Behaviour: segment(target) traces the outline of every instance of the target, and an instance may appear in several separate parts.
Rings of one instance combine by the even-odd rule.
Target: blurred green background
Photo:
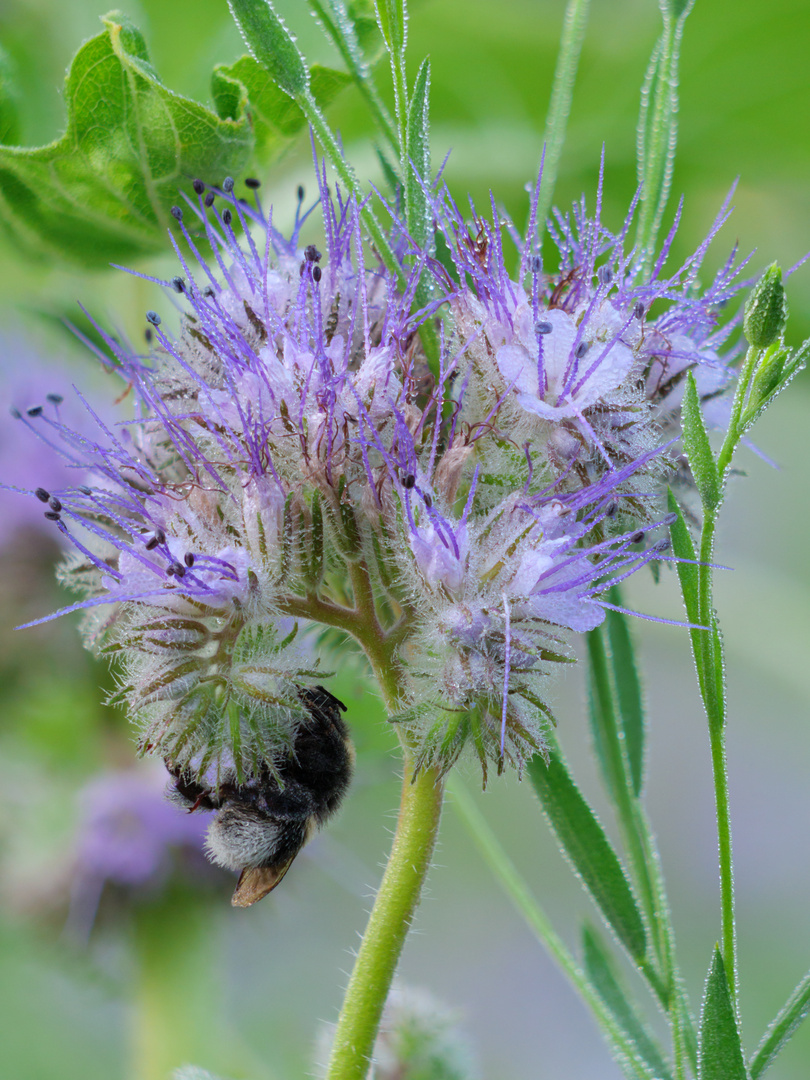
[[[0,599],[0,750],[4,791],[0,838],[0,1018],[1,1074],[17,1080],[154,1080],[186,1061],[252,1080],[309,1076],[319,1022],[333,1020],[393,827],[398,793],[396,746],[360,673],[344,672],[336,691],[349,705],[358,748],[358,778],[339,820],[307,850],[276,894],[253,910],[231,911],[226,883],[191,877],[162,892],[106,897],[88,943],[65,931],[72,849],[79,812],[77,792],[100,769],[129,764],[125,719],[100,705],[110,677],[83,653],[71,619],[16,635],[10,627],[64,603],[49,580],[54,548],[27,533],[4,547]],[[731,791],[735,829],[744,1037],[749,1051],[810,961],[810,731],[810,578],[807,555],[810,382],[805,375],[772,410],[755,435],[779,470],[744,451],[725,513],[717,559],[735,570],[718,575],[717,598],[729,656]],[[774,259],[789,267],[810,249],[810,9],[803,1],[699,0],[686,26],[682,57],[679,153],[672,192],[687,196],[674,256],[683,259],[702,239],[733,180],[739,176],[735,213],[710,252],[706,267],[716,268],[736,241],[758,270]],[[484,1076],[496,1080],[611,1080],[620,1076],[589,1017],[491,880],[465,831],[448,806],[434,870],[401,966],[401,977],[461,1010]],[[555,0],[425,0],[412,6],[409,49],[414,72],[424,54],[431,56],[433,160],[452,150],[446,176],[458,199],[469,190],[481,206],[490,188],[519,223],[526,214],[525,186],[536,172],[564,4]],[[708,746],[684,631],[638,623],[650,712],[648,801],[663,853],[690,993],[697,1006],[719,920]],[[605,146],[605,221],[618,227],[635,186],[635,128],[639,88],[660,21],[655,0],[594,0],[555,201],[563,208],[584,191],[592,205],[600,152]],[[99,317],[138,334],[157,290],[119,274],[24,262],[9,245],[0,248],[1,333],[26,336],[84,383],[93,366],[54,320],[82,301]],[[25,145],[47,143],[62,130],[62,75],[79,42],[99,31],[96,0],[5,0],[0,8],[0,39],[18,70]],[[224,0],[143,0],[124,9],[146,35],[155,65],[168,86],[207,101],[210,68],[243,52]],[[495,829],[572,944],[587,909],[525,786],[512,777],[493,781],[480,801]],[[559,737],[600,808],[576,670],[558,689]],[[361,177],[379,175],[360,100],[350,89],[329,112]],[[311,167],[306,139],[264,181],[282,223]],[[634,608],[678,618],[681,611],[671,573],[658,586],[642,578],[629,589]],[[279,3],[309,59],[334,59],[300,0]],[[810,271],[807,266],[789,284],[792,344],[810,333]],[[804,1029],[773,1068],[773,1080],[803,1080],[808,1074],[810,1029]],[[137,268],[156,275],[172,273],[171,264],[152,259]]]

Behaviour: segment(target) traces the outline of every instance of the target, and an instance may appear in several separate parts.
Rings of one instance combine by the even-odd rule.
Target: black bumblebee
[[[206,787],[167,761],[167,767],[175,778],[167,795],[191,812],[198,810],[217,811],[208,831],[206,846],[210,858],[221,867],[241,872],[231,902],[236,907],[247,907],[261,899],[279,884],[294,859],[316,830],[338,809],[352,777],[354,754],[347,726],[340,713],[347,707],[322,686],[300,688],[299,695],[309,715],[297,731],[289,757],[277,764],[275,776],[267,768],[243,784],[238,783],[234,773],[226,775],[216,788]]]

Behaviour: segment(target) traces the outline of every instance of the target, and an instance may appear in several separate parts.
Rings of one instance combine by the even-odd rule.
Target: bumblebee
[[[353,771],[354,753],[347,726],[341,715],[347,707],[322,686],[300,688],[299,693],[308,715],[297,731],[288,756],[277,765],[274,774],[266,768],[245,783],[238,783],[234,772],[227,773],[216,787],[207,787],[182,770],[165,762],[174,779],[167,792],[169,799],[191,811],[216,811],[206,839],[206,852],[214,863],[240,873],[231,904],[246,908],[264,897],[279,884],[297,855],[318,828],[336,812],[348,788]]]

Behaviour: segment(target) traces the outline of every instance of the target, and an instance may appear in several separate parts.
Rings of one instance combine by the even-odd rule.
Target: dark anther
[[[53,511],[58,512],[62,510],[62,505],[60,500],[55,496],[51,496],[48,501],[50,507]]]
[[[149,540],[147,540],[145,545],[147,550],[154,550],[158,546],[159,542],[156,536],[153,535]]]
[[[642,542],[644,538],[645,534],[644,530],[639,530],[630,535],[630,543],[634,544],[638,544]]]
[[[41,502],[46,503],[50,500],[50,493],[45,489],[39,486],[35,491],[35,495]]]
[[[261,185],[261,181],[257,178],[253,177],[249,177],[244,180],[245,186],[252,190],[257,190]]]
[[[637,301],[635,305],[633,311],[633,316],[638,320],[642,319],[645,313],[645,305],[641,301]]]
[[[226,194],[230,194],[234,188],[234,180],[230,177],[226,177],[222,184],[222,189]]]
[[[542,255],[533,255],[530,260],[530,269],[533,274],[538,274],[542,272]]]
[[[185,283],[183,278],[179,276],[174,276],[171,281],[171,284],[174,290],[178,293],[183,293],[185,289]]]
[[[211,298],[214,294],[214,290],[212,286],[206,286],[201,293],[204,298]]]
[[[203,181],[199,179],[195,179],[192,183],[193,190],[197,195],[201,195],[205,189],[205,185]]]
[[[175,575],[180,578],[184,577],[186,572],[185,566],[175,561],[168,566],[166,573],[170,575]]]
[[[584,357],[590,347],[589,343],[582,341],[577,347],[575,351],[575,355],[578,360]]]
[[[222,213],[222,217],[223,223],[227,226],[231,225],[232,218],[232,214],[230,210],[226,208]]]
[[[194,565],[195,557],[192,553],[186,553],[184,556],[184,562],[187,567],[191,567]]]
[[[145,340],[149,345],[153,339],[153,334],[151,328],[147,327],[144,333]]]
[[[86,496],[92,496],[92,489],[85,485],[81,485],[78,489],[80,493]]]
[[[43,414],[43,405],[38,405],[28,408],[26,411],[27,415],[32,418],[35,418]]]
[[[322,275],[321,267],[315,266],[312,271],[312,277],[314,282],[316,283],[320,282]]]
[[[164,544],[166,540],[166,534],[162,528],[159,527],[155,529],[155,536],[160,544]]]
[[[215,200],[216,195],[213,191],[209,191],[205,196],[204,200],[204,204],[206,208],[210,208],[213,204]]]
[[[671,541],[667,538],[663,538],[657,541],[653,546],[653,550],[656,552],[663,553],[670,549],[671,545]]]
[[[16,407],[12,406],[10,409],[10,415],[15,419],[21,419],[22,415]]]
[[[665,526],[669,526],[678,520],[678,516],[675,512],[668,514],[662,519],[661,524]]]
[[[415,476],[413,474],[409,474],[404,477],[403,482],[404,487],[409,490],[413,488],[415,484],[416,480]]]
[[[57,521],[61,520],[59,512],[53,511],[46,511],[44,515],[47,520]]]
[[[306,261],[315,262],[319,262],[322,256],[318,249],[314,244],[309,244],[305,249],[304,253]]]
[[[541,321],[535,324],[535,333],[539,335],[547,335],[553,331],[553,325],[547,321]]]
[[[305,190],[303,185],[299,185],[297,189],[297,199],[299,203],[303,202],[305,195]]]
[[[598,279],[602,285],[609,285],[613,279],[613,272],[608,266],[603,266],[598,269],[597,274]]]
[[[432,497],[428,494],[425,494],[424,497],[425,504],[427,508],[431,508],[433,503]]]
[[[50,403],[56,406],[60,405],[64,401],[64,397],[60,394],[56,393],[47,393],[46,396],[46,400]]]
[[[615,517],[618,510],[618,502],[613,499],[608,505],[605,511],[607,517],[611,518]]]
[[[183,219],[183,213],[182,209],[178,206],[173,206],[170,211],[172,216],[180,223]]]
[[[156,327],[160,325],[161,321],[160,317],[155,311],[149,310],[146,314],[146,318],[149,323]]]

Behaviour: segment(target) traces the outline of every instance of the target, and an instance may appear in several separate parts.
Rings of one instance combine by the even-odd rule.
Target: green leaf
[[[268,0],[228,0],[231,12],[251,53],[268,72],[281,89],[294,98],[309,88],[309,72],[303,57],[298,49],[292,36]]]
[[[430,90],[430,62],[425,58],[419,69],[409,104],[407,130],[408,161],[404,163],[406,174],[405,178],[407,222],[409,233],[421,247],[427,242],[432,230],[432,214],[426,190],[430,184],[429,94]]]
[[[721,491],[716,462],[710,446],[693,373],[688,372],[682,408],[683,430],[683,443],[693,476],[704,507],[714,509],[719,505]]]
[[[407,14],[404,0],[377,0],[376,7],[378,24],[389,52],[394,56],[400,56],[404,50],[407,38]]]
[[[218,65],[214,70],[212,86],[215,103],[225,102],[229,86],[243,86],[249,99],[249,110],[255,138],[255,155],[265,165],[280,157],[289,147],[292,139],[305,129],[307,121],[305,115],[293,99],[273,82],[266,69],[251,56],[243,56],[232,65]],[[326,108],[352,80],[347,73],[313,64],[309,73],[311,91],[319,107]]]
[[[770,1066],[778,1054],[795,1032],[810,1010],[810,972],[808,972],[795,989],[788,1000],[771,1023],[749,1064],[750,1073],[752,1080],[757,1080]]]
[[[606,623],[611,656],[611,665],[615,690],[633,794],[639,798],[643,786],[645,729],[643,700],[633,644],[626,616],[622,612],[607,610]],[[620,603],[620,596],[612,602]]]
[[[12,145],[18,143],[20,137],[19,110],[19,91],[16,84],[14,66],[8,54],[0,46],[0,144]]]
[[[647,1064],[652,1075],[661,1080],[671,1080],[671,1072],[658,1045],[641,1018],[634,1003],[629,999],[617,976],[607,948],[594,928],[586,925],[583,929],[583,961],[585,972],[594,988],[611,1014]]]
[[[644,925],[635,898],[620,862],[604,830],[577,787],[559,756],[559,750],[553,750],[547,765],[541,756],[535,755],[529,763],[528,774],[550,823],[565,854],[619,940],[637,963],[645,958],[647,941]]]
[[[588,689],[589,715],[595,751],[605,785],[615,806],[621,808],[626,802],[626,791],[628,787],[628,768],[618,735],[618,728],[609,674],[608,659],[601,628],[596,628],[586,635],[589,662],[588,671]]]
[[[106,30],[83,45],[74,58],[66,80],[67,128],[64,135],[52,144],[34,149],[0,147],[0,215],[17,243],[34,253],[65,256],[89,266],[127,260],[165,246],[171,206],[179,202],[179,190],[197,177],[214,183],[245,170],[254,143],[247,115],[247,96],[231,97],[229,113],[221,115],[166,88],[150,65],[143,36],[126,17],[114,11],[102,19]]]
[[[680,507],[671,489],[667,489],[668,511],[677,515],[670,527],[670,536],[675,556],[680,559],[691,560],[687,562],[677,562],[676,566],[688,619],[692,623],[699,624],[699,578],[697,562],[697,555],[692,537]],[[693,636],[701,631],[692,631]]]
[[[707,980],[701,1020],[699,1055],[699,1080],[748,1080],[735,1014],[731,998],[724,965],[719,948],[716,944]]]

